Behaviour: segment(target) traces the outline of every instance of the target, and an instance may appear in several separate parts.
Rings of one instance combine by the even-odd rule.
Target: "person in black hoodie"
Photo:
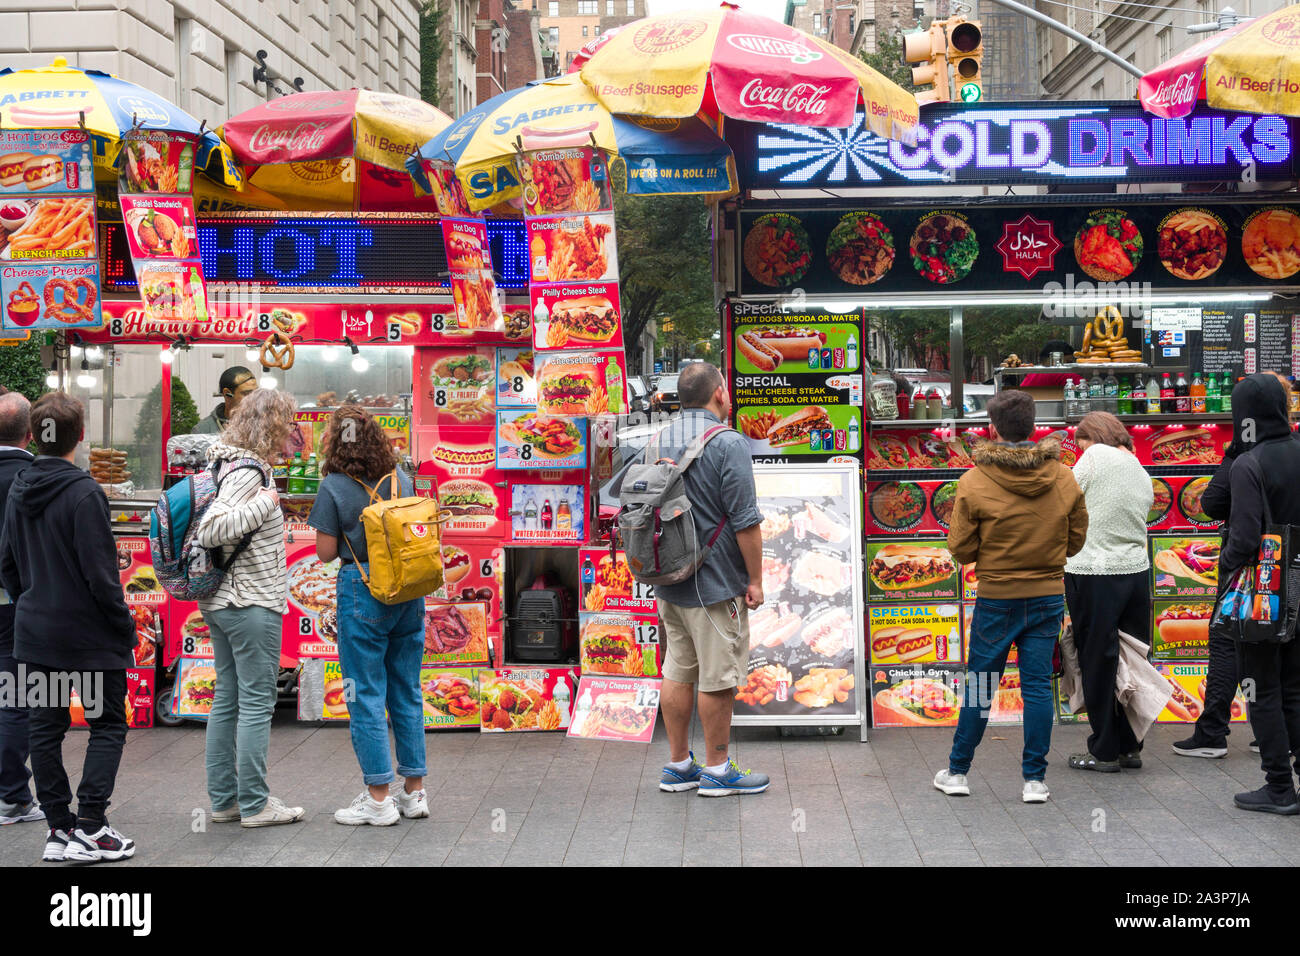
[[[1294,478],[1300,471],[1300,441],[1292,432],[1288,416],[1288,396],[1276,377],[1268,373],[1256,373],[1245,378],[1232,390],[1234,417],[1240,408],[1243,436],[1255,438],[1255,446],[1237,457],[1229,470],[1231,510],[1227,525],[1227,537],[1220,554],[1220,578],[1226,580],[1238,569],[1256,562],[1266,522],[1266,506],[1274,523],[1300,525],[1300,489]],[[1291,767],[1291,754],[1300,755],[1300,645],[1293,630],[1284,643],[1239,643],[1238,666],[1243,685],[1253,686],[1254,696],[1249,708],[1250,721],[1258,743],[1266,784],[1258,790],[1234,795],[1234,804],[1241,809],[1292,815],[1300,813]]]
[[[33,802],[27,763],[29,751],[29,718],[26,706],[7,706],[0,700],[0,825],[41,820],[45,815]],[[30,427],[30,403],[22,394],[7,391],[0,395],[0,533],[3,528],[4,505],[14,478],[33,461],[33,457],[25,448],[31,441]],[[14,653],[14,606],[7,592],[0,590],[0,672],[18,685],[19,672]]]
[[[85,862],[122,859],[134,855],[136,845],[107,824],[106,815],[126,736],[126,668],[133,664],[134,629],[121,586],[107,500],[94,479],[71,463],[84,431],[83,404],[62,392],[51,392],[32,405],[30,422],[39,457],[13,481],[5,508],[3,535],[0,539],[0,581],[15,602],[15,657],[27,666],[29,685],[34,675],[44,677],[45,699],[31,702],[30,747],[36,790],[50,828],[43,859]],[[78,793],[78,815],[70,813],[71,797],[61,746],[71,721],[68,699],[62,699],[70,681],[81,697],[90,731]]]

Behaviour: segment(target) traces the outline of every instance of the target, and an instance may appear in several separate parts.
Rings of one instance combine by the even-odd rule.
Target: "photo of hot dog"
[[[471,569],[471,560],[469,554],[461,548],[454,545],[442,545],[441,549],[445,582],[449,585],[457,583],[468,575]]]
[[[766,372],[773,372],[781,365],[783,358],[782,353],[753,332],[746,332],[737,337],[737,349],[744,358],[757,369]]]
[[[23,182],[23,168],[28,161],[34,158],[33,154],[26,152],[18,152],[0,156],[0,186],[7,187],[17,186]]]
[[[896,651],[900,636],[908,630],[904,627],[893,625],[879,628],[873,628],[870,636],[871,644],[870,652],[872,662],[891,662],[896,659]]]
[[[454,232],[446,239],[446,250],[448,258],[448,264],[451,268],[459,270],[482,269],[484,266],[483,262],[482,249],[477,236]]]
[[[1203,710],[1203,701],[1198,699],[1182,685],[1170,677],[1166,678],[1172,689],[1173,695],[1166,705],[1166,709],[1181,721],[1188,722],[1196,722]]]
[[[778,607],[766,605],[749,616],[750,645],[751,649],[761,646],[769,648],[779,646],[797,635],[802,625],[802,618],[797,614],[791,613],[789,605],[783,601]]]
[[[1178,539],[1170,547],[1157,551],[1153,559],[1153,565],[1157,572],[1163,572],[1175,578],[1193,582],[1210,588],[1217,587],[1220,544],[1217,540],[1206,538]],[[1158,588],[1165,584],[1157,574],[1156,584]]]
[[[54,155],[42,155],[30,158],[23,163],[22,172],[22,179],[29,191],[35,191],[64,182],[64,163],[61,157]]]
[[[1171,604],[1161,609],[1157,606],[1155,624],[1157,639],[1164,644],[1207,644],[1213,607],[1210,603],[1196,603],[1192,604]]]
[[[904,664],[920,660],[934,649],[934,638],[930,631],[924,628],[911,628],[903,631],[898,637],[895,649],[895,657]]]
[[[766,438],[771,447],[784,447],[809,443],[809,433],[815,429],[825,429],[833,427],[830,418],[826,410],[820,406],[806,406],[780,419],[769,428]]]
[[[810,349],[823,347],[827,340],[826,333],[816,329],[808,328],[758,327],[746,331],[742,336],[752,336],[765,345],[774,350],[785,360],[792,360],[806,361]]]

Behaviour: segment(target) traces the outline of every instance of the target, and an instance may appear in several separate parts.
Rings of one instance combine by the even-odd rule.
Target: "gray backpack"
[[[731,429],[719,423],[698,436],[686,449],[680,463],[664,458],[649,459],[658,453],[659,434],[646,449],[646,462],[631,465],[625,473],[619,494],[620,508],[616,521],[616,532],[620,537],[629,569],[636,580],[649,585],[675,584],[690,578],[705,561],[726,523],[725,516],[705,544],[698,540],[691,504],[686,495],[684,473],[714,437]]]

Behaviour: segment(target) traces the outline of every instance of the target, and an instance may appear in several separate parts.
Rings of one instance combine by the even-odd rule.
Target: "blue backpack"
[[[210,597],[216,593],[227,569],[251,542],[252,532],[245,536],[234,547],[228,557],[222,558],[221,548],[203,548],[194,540],[204,515],[216,498],[221,481],[239,468],[256,468],[262,475],[264,487],[270,484],[270,475],[260,462],[252,458],[239,458],[198,472],[164,492],[151,514],[149,538],[153,567],[159,581],[168,593],[179,600],[194,601]]]

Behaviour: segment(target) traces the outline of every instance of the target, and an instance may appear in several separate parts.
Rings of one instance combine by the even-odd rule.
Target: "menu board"
[[[548,416],[531,410],[497,411],[496,467],[501,470],[561,470],[582,468],[586,466],[588,423],[585,418],[573,419]]]
[[[942,599],[955,600],[960,596],[958,569],[944,538],[916,538],[868,542],[867,549],[868,601],[916,601]]]
[[[960,666],[916,663],[872,666],[872,727],[955,727],[961,704],[966,670]]]
[[[420,672],[420,681],[423,703],[423,718],[425,729],[444,729],[456,727],[479,727],[481,722],[479,679],[479,669],[471,667],[423,667]]]
[[[494,424],[496,372],[496,350],[489,347],[472,347],[459,349],[423,348],[415,350],[416,406],[421,425],[490,426]]]
[[[870,652],[870,660],[873,665],[900,663],[960,663],[963,659],[959,607],[955,604],[931,605],[872,605],[868,608]]]
[[[860,310],[840,315],[821,310],[780,311],[771,304],[732,302],[732,326],[728,344],[736,427],[749,441],[751,452],[757,461],[810,460],[861,460],[866,431],[863,409],[865,392],[863,323]]]
[[[1180,602],[1156,600],[1152,609],[1153,628],[1152,633],[1152,653],[1157,660],[1170,660],[1205,659],[1208,653],[1209,639],[1209,627],[1213,610],[1213,600],[1185,600]]]
[[[438,497],[440,509],[450,516],[441,529],[443,537],[475,536],[480,537],[501,537],[506,530],[509,497],[505,489],[505,475],[495,467],[494,430],[489,427],[421,428],[416,429],[416,458],[421,462],[414,482],[416,495]]]
[[[1257,365],[1253,371],[1277,371],[1289,379],[1294,373],[1292,332],[1296,316],[1288,312],[1270,311],[1261,309],[1257,314]]]
[[[552,731],[567,728],[570,719],[575,679],[573,673],[567,668],[508,667],[479,670],[480,729],[484,732]]]
[[[484,330],[503,331],[504,325],[500,295],[495,284],[485,221],[481,218],[456,218],[443,216],[441,226],[455,309],[455,322],[458,330],[472,332]]]
[[[653,735],[662,681],[642,679],[634,680],[584,676],[579,683],[572,722],[568,729],[568,737],[629,742],[648,743]]]
[[[861,480],[856,464],[756,465],[757,505],[765,517],[763,530],[765,603],[749,615],[750,654],[746,681],[738,690],[735,707],[736,724],[862,724],[865,736],[862,689],[864,677],[863,601],[860,526]]]
[[[1184,537],[1154,536],[1150,538],[1152,593],[1156,598],[1198,598],[1213,601],[1218,583],[1218,565],[1221,543],[1219,535],[1189,536]]]
[[[102,324],[96,212],[88,135],[78,129],[0,130],[0,328],[24,334],[32,329],[66,329],[96,327]]]
[[[322,562],[316,554],[316,531],[310,527],[289,525],[286,529],[286,552],[288,595],[288,609],[284,621],[281,655],[295,661],[305,657],[335,657],[338,651],[337,577],[341,561]]]
[[[611,351],[541,352],[536,357],[536,402],[539,413],[559,417],[585,417],[606,414],[623,414],[627,412],[626,387],[627,374],[623,349]]]
[[[1156,717],[1156,723],[1194,723],[1204,711],[1208,668],[1207,663],[1156,663],[1156,669],[1170,683],[1173,695],[1163,711]],[[1239,687],[1230,706],[1229,722],[1244,722],[1246,718],[1246,701]]]
[[[871,535],[890,535],[908,532],[947,532],[956,498],[957,480],[943,481],[891,481],[867,482],[866,534]]]
[[[1152,477],[1154,498],[1152,507],[1147,516],[1148,530],[1201,529],[1218,528],[1219,522],[1204,512],[1201,499],[1211,479],[1210,475],[1192,476]]]

